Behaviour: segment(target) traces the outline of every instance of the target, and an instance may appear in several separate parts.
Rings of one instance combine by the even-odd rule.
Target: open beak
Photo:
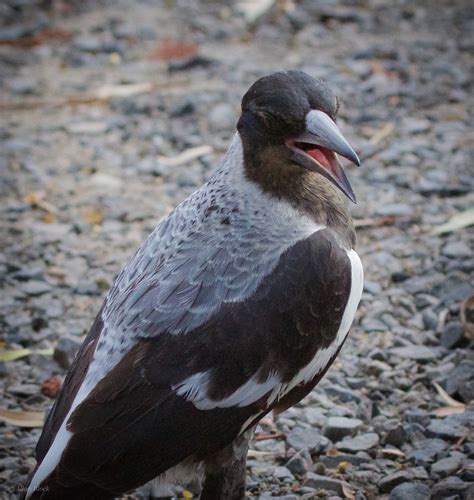
[[[342,191],[352,202],[356,203],[356,197],[339,161],[338,155],[343,156],[360,167],[360,161],[356,153],[344,137],[332,119],[324,112],[317,110],[311,110],[306,116],[306,130],[298,137],[288,140],[286,144],[292,152],[292,159],[305,168],[319,173],[328,179]]]

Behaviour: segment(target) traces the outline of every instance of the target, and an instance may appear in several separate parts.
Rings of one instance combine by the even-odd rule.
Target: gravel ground
[[[366,272],[366,284],[357,319],[343,351],[323,381],[304,401],[272,421],[269,417],[259,426],[248,462],[248,496],[254,498],[339,498],[409,500],[474,498],[473,434],[474,365],[473,346],[460,319],[460,306],[474,291],[473,227],[439,235],[432,232],[452,216],[474,206],[472,118],[473,9],[466,2],[426,2],[378,0],[310,1],[283,1],[256,20],[238,4],[204,1],[108,2],[79,4],[57,1],[49,11],[35,1],[8,1],[0,5],[0,139],[0,192],[2,197],[0,326],[6,350],[31,348],[31,355],[0,363],[1,409],[40,411],[47,409],[62,376],[117,273],[143,238],[168,211],[208,178],[232,137],[242,94],[256,78],[282,68],[299,68],[332,84],[341,96],[340,126],[364,159],[362,168],[348,170],[359,201],[352,211],[358,222],[358,247]],[[0,423],[0,498],[12,498],[34,463],[34,445],[41,430]],[[133,498],[147,496],[145,488]]]

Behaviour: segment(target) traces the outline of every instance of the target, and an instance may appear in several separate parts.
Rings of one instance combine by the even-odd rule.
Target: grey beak
[[[315,144],[331,150],[346,158],[358,166],[360,166],[360,161],[356,153],[342,134],[333,120],[324,112],[317,110],[311,110],[306,116],[306,130],[302,135],[298,137],[298,140],[312,144]]]

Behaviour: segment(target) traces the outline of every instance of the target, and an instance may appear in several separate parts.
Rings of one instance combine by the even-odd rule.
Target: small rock
[[[426,467],[436,460],[439,454],[447,448],[447,444],[443,441],[439,439],[423,439],[415,442],[415,449],[411,450],[407,453],[407,461],[414,465]]]
[[[326,448],[330,441],[316,429],[307,429],[297,428],[292,430],[287,437],[287,445],[296,450],[297,451],[307,449],[311,453],[320,453]]]
[[[347,436],[354,436],[364,423],[361,420],[352,418],[338,417],[330,417],[327,421],[325,426],[323,430],[324,435],[334,442],[339,441]]]
[[[460,494],[461,494],[466,490],[469,485],[456,476],[452,476],[447,478],[436,483],[433,487],[431,491],[432,495],[432,500],[447,500],[447,497],[453,497],[458,499]]]
[[[446,256],[450,258],[457,258],[468,257],[472,255],[472,251],[467,244],[462,241],[453,241],[455,242],[450,242],[445,245],[442,250],[441,253]]]
[[[385,439],[385,443],[393,446],[400,447],[405,443],[407,437],[404,429],[402,425],[397,423],[387,430],[387,432]]]
[[[461,322],[457,321],[453,321],[448,323],[443,330],[440,339],[440,344],[449,349],[455,347],[463,340],[464,336],[464,328]]]
[[[286,463],[286,467],[294,474],[300,475],[304,475],[311,467],[313,462],[310,454],[305,448],[297,453]]]
[[[340,450],[350,452],[365,451],[377,446],[379,442],[379,438],[377,434],[373,433],[365,433],[367,434],[362,434],[353,438],[347,438],[335,444],[335,447]]]
[[[430,423],[431,419],[429,413],[424,410],[417,408],[412,409],[408,409],[405,413],[405,418],[407,422],[412,423],[416,423],[421,425],[426,428]]]
[[[439,357],[439,353],[428,347],[420,345],[414,345],[410,346],[390,348],[390,353],[405,359],[409,359],[417,361],[428,361],[437,359]]]
[[[13,78],[8,81],[8,86],[11,93],[17,95],[27,95],[36,93],[38,89],[38,83],[34,79],[26,77],[16,77],[18,78]]]
[[[408,482],[414,479],[410,471],[404,470],[400,470],[387,475],[380,480],[379,484],[379,488],[382,493],[388,493],[399,484]]]
[[[341,481],[309,472],[308,472],[305,477],[303,484],[303,486],[310,487],[317,489],[322,489],[326,490],[333,491],[342,496],[344,496],[343,489],[343,485]]]
[[[50,291],[51,289],[51,285],[44,281],[32,280],[22,284],[21,288],[23,292],[31,296],[39,296]]]
[[[458,423],[450,421],[432,420],[431,424],[426,428],[428,435],[438,438],[443,439],[449,439],[453,440],[458,439],[467,433],[468,429]]]
[[[105,133],[107,131],[108,127],[107,123],[101,121],[91,122],[79,122],[73,123],[67,126],[67,130],[72,134],[89,135],[96,135]]]
[[[440,460],[432,464],[431,469],[431,475],[436,479],[440,478],[444,478],[453,475],[461,466],[461,460],[457,458],[452,457],[448,457]]]
[[[62,368],[67,369],[70,367],[75,356],[81,345],[81,340],[70,337],[62,337],[59,341],[54,350],[53,357],[55,360]]]
[[[226,103],[219,103],[209,112],[208,119],[209,127],[212,132],[219,132],[233,129],[237,121],[237,116],[234,109],[230,104]]]
[[[409,216],[413,215],[413,207],[409,205],[400,203],[395,203],[393,204],[385,204],[380,206],[376,209],[375,213],[380,216]]]
[[[400,484],[392,489],[389,496],[389,500],[430,500],[431,496],[430,491],[428,487],[424,485],[410,482],[405,482]]]
[[[274,471],[273,476],[279,479],[284,480],[295,480],[294,476],[288,468],[284,466],[277,466]]]

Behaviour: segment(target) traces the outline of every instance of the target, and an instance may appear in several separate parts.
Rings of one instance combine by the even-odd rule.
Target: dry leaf
[[[370,143],[375,145],[381,142],[390,136],[393,132],[395,128],[393,123],[387,123],[377,131],[374,134],[370,139],[369,141]]]
[[[268,452],[260,451],[249,449],[248,452],[247,457],[254,458],[269,456],[283,455],[285,453],[273,452]]]
[[[469,226],[474,225],[474,208],[472,208],[454,215],[445,223],[437,227],[432,230],[432,234],[436,235],[450,232],[458,230]]]
[[[195,43],[169,40],[165,40],[160,42],[156,49],[150,54],[150,58],[167,61],[192,57],[198,55],[198,47]]]
[[[105,85],[101,87],[97,90],[96,95],[98,99],[105,100],[117,97],[128,97],[139,94],[151,92],[153,85],[151,82],[144,82],[142,83],[133,84],[111,85]]]
[[[464,404],[453,399],[440,385],[435,382],[433,382],[434,385],[438,393],[442,398],[448,405],[449,406],[460,408],[465,408],[465,404]]]
[[[21,427],[30,427],[28,428],[42,427],[44,423],[44,412],[30,411],[18,411],[3,409],[0,408],[0,420],[1,420],[7,423]]]
[[[336,448],[330,448],[326,451],[326,455],[332,457],[334,457],[338,455],[338,452]]]
[[[103,215],[101,210],[99,209],[94,208],[89,210],[85,213],[85,218],[88,223],[92,225],[98,225],[102,224],[103,220]]]
[[[349,500],[354,500],[355,498],[355,492],[346,482],[342,482],[342,487],[343,493],[345,498]]]
[[[32,36],[27,36],[11,40],[9,39],[0,39],[0,45],[14,46],[20,48],[29,48],[37,46],[51,40],[56,40],[61,41],[71,39],[74,33],[59,29],[51,29],[51,28],[43,31]]]
[[[453,414],[464,413],[465,411],[465,406],[459,407],[461,406],[446,406],[448,407],[443,407],[435,409],[431,413],[437,417],[445,417]]]
[[[4,362],[13,361],[32,354],[37,354],[47,356],[53,356],[54,348],[34,350],[29,348],[24,348],[22,349],[4,350],[0,351],[0,361]]]
[[[158,156],[159,162],[166,166],[173,167],[179,166],[189,162],[204,155],[212,153],[213,150],[211,146],[207,145],[195,147],[186,150],[174,157],[170,157]]]

